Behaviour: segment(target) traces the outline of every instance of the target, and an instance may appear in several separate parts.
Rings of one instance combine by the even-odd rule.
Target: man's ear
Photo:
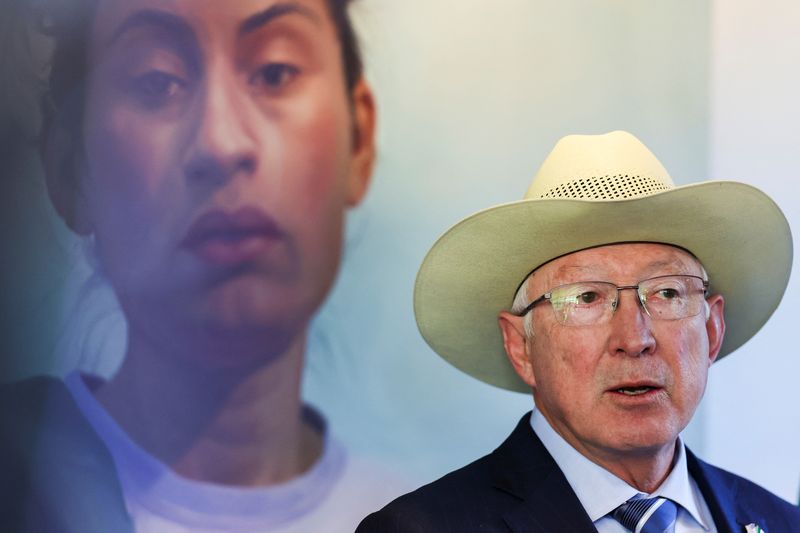
[[[352,207],[360,203],[367,191],[372,173],[375,157],[376,107],[373,92],[362,76],[353,88],[351,94],[351,100],[353,120],[352,165],[348,183],[347,204]]]
[[[49,197],[56,211],[71,230],[80,235],[89,235],[92,231],[92,226],[89,219],[85,196],[82,189],[82,176],[85,167],[81,140],[79,135],[56,120],[45,129],[45,143],[43,151],[43,159],[46,182]]]
[[[717,357],[721,348],[724,337],[725,329],[724,312],[724,299],[722,295],[716,294],[707,298],[707,312],[706,327],[709,346],[709,364],[713,363]]]
[[[530,356],[529,345],[524,329],[524,318],[517,316],[503,310],[498,316],[498,324],[502,332],[503,338],[504,349],[511,364],[518,375],[525,383],[534,388],[536,384]]]

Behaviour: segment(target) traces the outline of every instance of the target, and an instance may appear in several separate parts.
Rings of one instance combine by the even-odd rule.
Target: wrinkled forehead
[[[670,244],[643,242],[618,243],[590,248],[570,253],[554,259],[536,268],[530,275],[531,282],[537,286],[541,284],[550,286],[579,281],[609,281],[619,284],[634,284],[651,277],[674,274],[688,274],[706,277],[704,268],[698,259],[687,250]]]

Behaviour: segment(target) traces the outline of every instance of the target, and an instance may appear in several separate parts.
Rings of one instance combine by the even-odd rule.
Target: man
[[[332,287],[340,262],[345,211],[360,202],[368,189],[374,156],[375,109],[346,10],[348,0],[87,0],[53,7],[56,42],[50,82],[52,110],[45,160],[49,193],[56,211],[77,235],[90,236],[97,277],[113,289],[128,326],[125,361],[110,379],[73,372],[64,382],[43,378],[1,389],[0,434],[0,530],[161,533],[259,531],[351,531],[368,510],[389,501],[392,488],[369,463],[349,455],[327,427],[322,415],[302,402],[301,385],[307,335],[312,318]]]
[[[675,187],[668,173],[648,149],[629,133],[615,132],[600,136],[569,136],[560,141],[539,170],[523,200],[482,211],[454,226],[432,247],[421,268],[416,282],[415,311],[420,331],[435,351],[458,368],[486,382],[507,389],[532,392],[536,407],[495,452],[399,499],[362,521],[358,532],[435,531],[589,532],[800,531],[800,510],[748,481],[700,461],[685,447],[678,434],[688,424],[702,396],[710,364],[738,348],[759,330],[779,303],[789,278],[792,245],[788,224],[777,206],[759,190],[736,182],[713,182]]]

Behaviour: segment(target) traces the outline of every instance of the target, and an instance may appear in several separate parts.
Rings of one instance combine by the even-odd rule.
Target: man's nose
[[[193,123],[194,131],[191,135],[185,165],[185,174],[188,179],[198,182],[218,184],[226,181],[239,174],[251,174],[255,172],[259,164],[255,129],[252,122],[253,115],[245,88],[239,87],[234,73],[218,72],[211,72],[202,85],[194,109],[197,113]]]
[[[650,354],[655,350],[656,344],[652,329],[652,319],[647,313],[639,298],[637,290],[633,289],[626,289],[618,291],[618,300],[616,309],[610,323],[611,331],[609,338],[609,351],[616,354],[636,356]]]

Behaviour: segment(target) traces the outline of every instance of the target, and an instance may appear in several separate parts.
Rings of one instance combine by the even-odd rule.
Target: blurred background
[[[530,396],[497,390],[457,371],[430,350],[416,331],[412,308],[412,292],[416,270],[435,239],[459,219],[491,205],[520,199],[543,158],[562,135],[627,129],[652,149],[679,184],[710,178],[743,181],[765,190],[782,208],[796,237],[800,234],[800,194],[797,183],[800,164],[800,40],[800,4],[788,0],[635,2],[619,0],[404,0],[356,0],[353,11],[379,107],[379,159],[368,200],[349,216],[345,257],[337,285],[315,321],[305,374],[305,396],[328,416],[335,433],[356,451],[382,460],[421,484],[494,449],[532,405]],[[36,126],[35,86],[45,64],[17,63],[9,51],[25,46],[36,57],[46,57],[48,42],[33,40],[12,21],[21,1],[2,0],[0,16],[0,84],[2,288],[2,377],[6,379],[39,373],[63,374],[77,366],[102,374],[113,373],[125,348],[125,326],[109,289],[92,278],[84,253],[91,243],[74,239],[58,221],[47,199],[35,148],[18,133]],[[782,304],[762,331],[735,354],[714,365],[704,401],[683,437],[700,457],[755,481],[796,503],[800,481],[800,356],[791,332],[798,327],[798,259]],[[764,265],[760,276],[770,277],[770,265]]]

